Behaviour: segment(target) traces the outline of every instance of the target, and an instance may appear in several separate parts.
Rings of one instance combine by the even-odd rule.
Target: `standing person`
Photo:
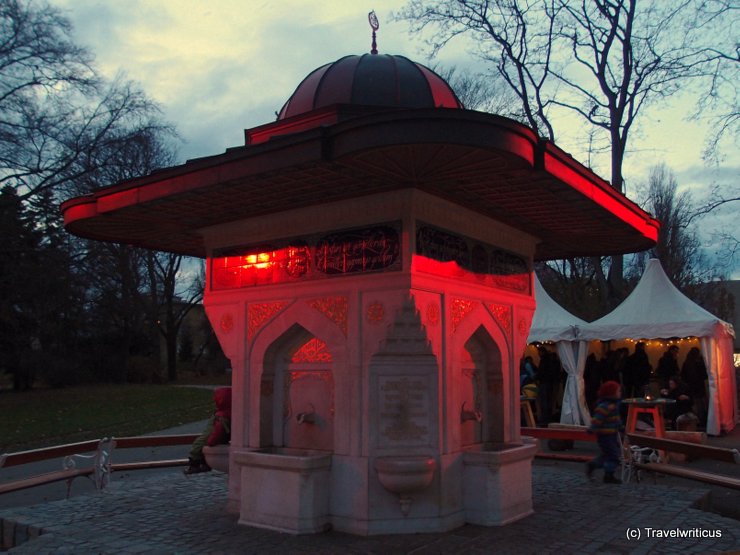
[[[211,471],[210,467],[205,460],[203,449],[204,445],[212,446],[220,444],[228,444],[230,440],[230,430],[232,395],[232,387],[221,387],[214,390],[214,399],[216,410],[209,420],[205,430],[194,440],[189,453],[189,466],[183,473],[190,474]]]
[[[620,442],[618,434],[622,428],[622,422],[620,414],[621,394],[621,385],[615,381],[607,381],[602,384],[598,392],[598,401],[593,416],[589,432],[597,434],[597,442],[600,449],[600,454],[587,464],[586,471],[587,476],[590,480],[595,469],[604,467],[604,483],[621,484],[621,480],[614,475],[620,463]]]
[[[638,342],[635,346],[635,350],[633,354],[629,355],[626,360],[623,371],[623,379],[624,395],[627,397],[639,397],[644,395],[646,388],[649,384],[652,367],[649,361],[645,348],[645,342]]]
[[[682,367],[680,376],[688,388],[688,394],[692,398],[694,412],[702,425],[706,424],[707,411],[706,388],[705,381],[707,378],[707,369],[701,351],[696,347],[692,347],[687,355]]]
[[[553,409],[554,392],[559,380],[559,364],[556,358],[543,346],[538,347],[539,361],[537,376],[538,386],[538,424],[546,427],[552,417]]]
[[[659,360],[656,372],[660,381],[660,388],[663,389],[668,388],[668,382],[671,377],[679,374],[679,369],[677,360],[679,349],[677,345],[671,345],[664,353]]]

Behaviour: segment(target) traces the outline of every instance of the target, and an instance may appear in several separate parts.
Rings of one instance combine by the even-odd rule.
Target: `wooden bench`
[[[695,470],[666,463],[633,463],[636,468],[675,476],[730,488],[740,490],[740,479],[734,477]]]
[[[94,467],[86,468],[63,470],[42,474],[28,478],[6,483],[0,484],[0,494],[8,493],[51,483],[68,480],[68,495],[71,483],[76,477],[83,476],[89,476],[95,473]]]
[[[64,469],[0,484],[0,495],[46,484],[67,480],[67,496],[69,496],[73,480],[80,476],[94,478],[96,489],[101,490],[108,484],[112,472],[182,466],[186,466],[189,462],[187,458],[142,461],[119,463],[111,462],[114,449],[170,446],[191,444],[200,434],[124,437],[115,439],[106,438],[22,452],[0,455],[0,468],[26,464],[63,456]],[[93,465],[77,469],[74,459],[91,459]],[[90,456],[81,453],[95,451]]]
[[[189,464],[189,460],[185,458],[183,459],[175,459],[161,460],[121,463],[115,463],[111,464],[111,470],[114,472],[119,471],[148,469],[172,467],[181,466],[185,466]]]
[[[660,438],[639,434],[627,434],[630,445],[658,450],[665,452],[681,453],[691,457],[706,458],[732,464],[740,464],[740,452],[736,449],[729,449]],[[642,462],[633,460],[630,464],[637,470],[647,470],[726,487],[734,489],[740,489],[740,479],[730,476],[701,471],[665,462]]]
[[[642,447],[648,447],[662,451],[682,453],[691,457],[702,458],[709,458],[715,460],[736,464],[740,464],[740,452],[736,449],[730,449],[666,439],[640,434],[628,434],[627,437],[630,444]]]

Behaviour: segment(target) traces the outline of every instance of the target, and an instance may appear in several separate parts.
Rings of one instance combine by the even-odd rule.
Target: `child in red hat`
[[[613,475],[620,464],[620,448],[619,433],[622,428],[622,423],[620,414],[621,386],[617,381],[607,381],[602,384],[597,392],[598,400],[593,416],[589,432],[597,434],[597,440],[600,450],[600,454],[587,464],[586,474],[590,479],[595,468],[604,468],[604,483],[621,484],[621,480]]]
[[[231,387],[221,387],[214,390],[214,399],[216,410],[209,420],[205,429],[196,439],[193,443],[189,455],[189,465],[184,474],[192,474],[210,471],[211,467],[207,464],[203,451],[204,445],[212,446],[220,444],[228,444],[230,440],[232,393]]]

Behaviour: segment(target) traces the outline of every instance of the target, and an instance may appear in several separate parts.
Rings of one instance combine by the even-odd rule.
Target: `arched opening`
[[[333,357],[326,344],[297,323],[279,337],[266,351],[260,386],[260,446],[332,451],[334,446],[334,419],[335,409],[333,367]]]
[[[461,412],[461,440],[462,446],[484,443],[502,443],[505,439],[504,425],[505,415],[503,384],[502,357],[499,347],[482,325],[471,336],[466,342],[460,354]]]

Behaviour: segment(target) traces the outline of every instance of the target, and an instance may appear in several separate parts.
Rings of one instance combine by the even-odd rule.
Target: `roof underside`
[[[658,223],[602,180],[551,144],[539,144],[530,129],[501,117],[469,111],[435,109],[376,113],[230,150],[221,155],[200,159],[67,201],[62,207],[67,230],[80,236],[200,257],[207,256],[200,228],[276,212],[404,188],[417,188],[505,223],[541,239],[534,257],[539,260],[633,252],[652,247],[657,236]]]

